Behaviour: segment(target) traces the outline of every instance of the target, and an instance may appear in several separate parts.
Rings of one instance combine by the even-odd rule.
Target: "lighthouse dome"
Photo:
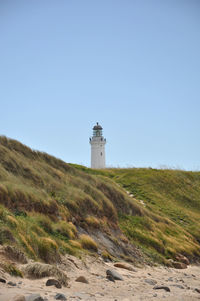
[[[97,123],[93,128],[93,130],[101,130],[104,129],[100,126],[102,125],[99,125],[98,121]]]

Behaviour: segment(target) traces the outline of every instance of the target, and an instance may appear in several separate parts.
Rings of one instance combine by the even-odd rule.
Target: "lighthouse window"
[[[102,157],[102,153],[101,151],[101,155]]]

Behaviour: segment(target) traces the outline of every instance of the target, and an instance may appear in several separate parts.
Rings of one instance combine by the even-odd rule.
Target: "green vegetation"
[[[94,251],[98,251],[98,247],[95,241],[89,236],[85,234],[82,234],[80,237],[80,242],[83,247],[83,248]]]
[[[68,282],[68,278],[66,274],[61,270],[55,266],[53,265],[36,262],[32,263],[30,263],[24,267],[23,268],[24,275],[31,279],[38,279],[46,277],[54,277],[59,280],[62,285],[67,286]]]
[[[192,260],[198,260],[200,254],[200,250],[199,246],[200,242],[200,172],[196,172],[175,170],[160,170],[149,168],[116,169],[94,170],[76,165],[77,168],[91,175],[102,176],[110,178],[124,189],[131,198],[136,206],[137,203],[141,211],[141,215],[137,210],[131,214],[124,214],[121,210],[118,216],[119,226],[131,242],[139,246],[152,258],[160,262],[164,262],[168,258],[174,258],[176,253],[181,253],[186,255]]]
[[[42,260],[48,263],[60,261],[60,255],[67,253],[76,255],[83,249],[95,251],[100,246],[89,236],[96,231],[100,231],[109,235],[111,229],[117,233],[116,244],[130,242],[142,249],[149,257],[159,262],[165,262],[167,258],[174,258],[177,253],[183,254],[194,260],[199,260],[200,256],[200,173],[175,170],[134,169],[118,169],[94,170],[78,165],[68,164],[47,154],[35,151],[14,140],[4,137],[0,137],[0,244],[7,245],[13,245],[24,251],[27,255],[35,260]],[[79,235],[80,228],[87,232],[87,235]],[[109,255],[109,251],[103,247],[104,253]]]
[[[2,264],[1,267],[8,273],[12,276],[20,277],[23,278],[23,273],[13,264]]]

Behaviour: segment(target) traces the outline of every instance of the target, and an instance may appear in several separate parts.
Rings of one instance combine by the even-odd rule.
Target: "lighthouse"
[[[105,167],[105,148],[106,140],[103,136],[102,130],[104,129],[99,125],[98,121],[95,126],[93,128],[93,135],[90,139],[91,149],[91,168],[98,169],[104,169]]]

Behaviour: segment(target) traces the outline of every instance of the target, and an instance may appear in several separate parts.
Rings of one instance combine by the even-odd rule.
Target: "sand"
[[[186,269],[180,270],[163,267],[144,267],[140,268],[132,266],[135,271],[130,271],[125,269],[114,267],[114,263],[110,262],[106,263],[100,258],[86,256],[83,261],[71,256],[66,256],[59,268],[66,272],[69,278],[69,287],[62,287],[60,290],[53,286],[48,287],[45,285],[47,280],[52,277],[34,280],[29,279],[13,277],[7,274],[3,275],[7,281],[15,282],[17,285],[13,287],[7,284],[0,283],[0,301],[9,301],[18,294],[26,296],[34,293],[38,293],[43,297],[50,301],[55,300],[54,298],[57,293],[61,293],[65,295],[68,300],[89,300],[94,301],[103,300],[107,301],[152,300],[162,300],[185,301],[200,300],[200,294],[195,289],[200,289],[200,267],[196,266],[190,266]],[[109,269],[115,269],[125,280],[112,282],[106,279],[106,272]],[[80,276],[85,276],[89,283],[87,284],[74,281]],[[170,293],[162,289],[157,290],[153,289],[157,285],[163,285],[169,287]]]

